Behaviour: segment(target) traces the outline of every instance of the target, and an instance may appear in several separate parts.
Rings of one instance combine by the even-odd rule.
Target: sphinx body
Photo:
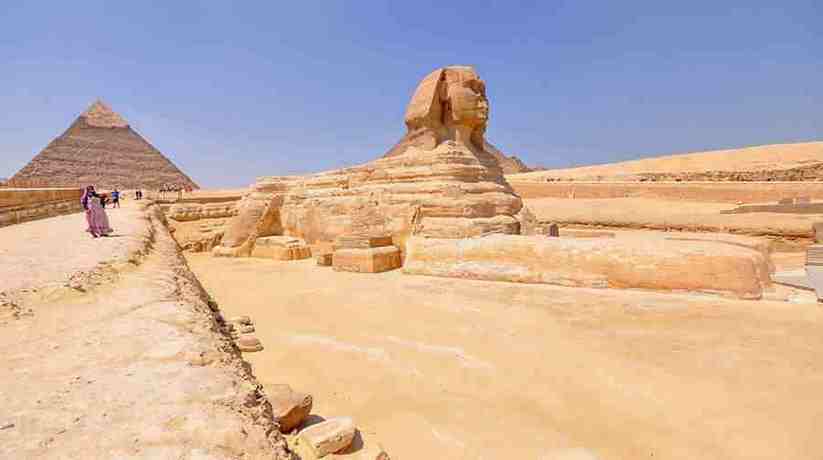
[[[311,243],[333,240],[344,234],[391,235],[397,245],[403,248],[405,240],[412,235],[442,238],[462,238],[492,233],[516,234],[520,232],[520,223],[517,218],[523,203],[503,177],[502,170],[493,155],[485,149],[484,134],[487,126],[489,109],[484,83],[471,67],[456,66],[438,69],[426,76],[418,86],[406,110],[407,134],[381,158],[362,165],[304,176],[263,177],[258,179],[238,207],[238,214],[229,224],[220,246],[213,249],[215,255],[248,256],[257,237],[284,235],[300,237]]]

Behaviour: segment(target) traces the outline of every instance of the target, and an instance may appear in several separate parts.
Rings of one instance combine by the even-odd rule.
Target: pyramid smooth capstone
[[[333,257],[333,253],[324,253],[326,254],[321,254],[317,256],[316,260],[318,266],[332,266]]]
[[[299,426],[306,418],[310,414],[313,403],[313,399],[311,395],[306,393],[296,392],[288,384],[273,384],[269,385],[264,385],[264,391],[272,407],[273,413],[280,426],[280,431],[284,433],[290,432]]]
[[[263,258],[286,261],[293,260],[299,260],[311,257],[311,249],[303,239],[285,236],[270,236],[256,239],[254,247],[251,253],[251,257]]]
[[[335,242],[335,249],[362,249],[392,246],[392,237],[389,235],[369,236],[353,235],[346,235],[338,238]]]
[[[290,446],[295,453],[301,458],[314,458],[318,459],[345,449],[351,444],[356,432],[353,420],[349,417],[335,417],[301,430]]]
[[[361,273],[378,273],[400,268],[402,266],[401,253],[397,247],[391,246],[363,249],[338,249],[333,254],[332,266],[335,271],[345,271]]]
[[[237,338],[236,343],[241,352],[257,352],[263,350],[263,345],[259,339],[251,335],[241,335]]]

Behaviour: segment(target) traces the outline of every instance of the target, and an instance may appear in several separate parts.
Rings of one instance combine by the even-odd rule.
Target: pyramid
[[[487,140],[484,145],[484,149],[490,153],[497,161],[503,171],[504,174],[513,174],[533,171],[515,155],[508,156],[502,152]]]
[[[20,187],[79,187],[90,185],[105,189],[117,188],[124,189],[157,189],[164,185],[180,186],[198,189],[198,185],[179,169],[159,151],[130,127],[127,121],[101,100],[97,100],[73,122],[65,132],[51,142],[23,168],[9,180],[9,185]]]

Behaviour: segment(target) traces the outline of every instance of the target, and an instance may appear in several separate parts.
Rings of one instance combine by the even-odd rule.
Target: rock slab
[[[760,251],[719,242],[667,240],[574,239],[503,235],[491,235],[486,237],[460,240],[413,238],[408,241],[404,272],[412,274],[488,280],[551,284],[576,287],[629,288],[674,291],[686,291],[719,293],[746,299],[758,299],[762,297],[764,288],[770,284],[770,267],[768,259]]]
[[[363,273],[378,273],[396,269],[402,266],[401,252],[396,246],[386,246],[384,247],[361,249],[340,249],[335,251],[332,258],[332,266],[335,271],[345,271]]]
[[[353,441],[356,431],[353,420],[349,417],[334,417],[301,430],[290,446],[294,452],[304,459],[318,459],[347,448]]]
[[[306,393],[296,392],[288,384],[273,384],[269,385],[264,385],[264,391],[272,407],[274,415],[280,426],[281,433],[288,433],[297,428],[306,418],[310,414],[313,404],[313,400],[312,396]]]
[[[270,236],[266,237],[258,238],[251,253],[251,257],[264,258],[285,261],[305,259],[311,257],[311,249],[303,239],[286,236]]]

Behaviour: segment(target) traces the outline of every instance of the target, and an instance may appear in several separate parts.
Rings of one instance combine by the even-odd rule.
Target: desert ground
[[[245,189],[153,192],[174,185],[198,186],[102,101],[97,101],[14,177],[29,184],[52,181],[64,189],[3,189],[0,202],[0,370],[0,458],[124,458],[345,460],[534,458],[547,460],[820,458],[823,447],[818,426],[823,419],[822,292],[815,280],[823,281],[823,143],[780,145],[667,157],[620,164],[504,176],[504,162],[516,164],[484,139],[490,112],[485,83],[471,66],[448,66],[432,71],[419,82],[405,110],[406,133],[383,155],[359,165],[298,176],[260,176]],[[146,202],[124,201],[124,208],[108,210],[116,234],[94,240],[87,234],[77,181],[111,187],[147,189]],[[115,178],[87,165],[97,157],[119,157],[124,174]],[[104,220],[95,197],[88,210],[92,223]]]
[[[741,148],[658,156],[646,155],[642,159],[629,161],[571,168],[555,169],[516,174],[511,177],[521,180],[540,181],[550,178],[568,180],[586,180],[597,179],[607,180],[641,174],[663,174],[698,173],[707,171],[726,172],[775,171],[818,165],[823,157],[823,142],[807,142],[803,143],[766,145]]]
[[[823,344],[819,331],[823,314],[810,294],[789,302],[728,300],[715,297],[614,290],[597,290],[409,276],[396,271],[380,274],[353,274],[316,266],[313,260],[282,262],[250,258],[217,259],[201,253],[187,256],[193,271],[226,313],[252,315],[265,350],[246,356],[261,382],[285,380],[316,395],[316,413],[349,413],[355,418],[365,439],[381,439],[398,458],[557,458],[587,454],[606,459],[661,458],[814,458],[823,448],[815,427],[823,413],[818,390],[823,381],[823,362],[816,350]]]
[[[232,458],[265,454],[269,458],[284,458],[283,447],[272,444],[257,413],[261,403],[248,399],[257,387],[230,341],[218,331],[202,292],[180,257],[177,246],[157,216],[133,204],[108,212],[115,232],[111,237],[94,239],[82,231],[86,224],[82,212],[0,228],[0,368],[5,369],[0,384],[0,459],[51,458]]]

